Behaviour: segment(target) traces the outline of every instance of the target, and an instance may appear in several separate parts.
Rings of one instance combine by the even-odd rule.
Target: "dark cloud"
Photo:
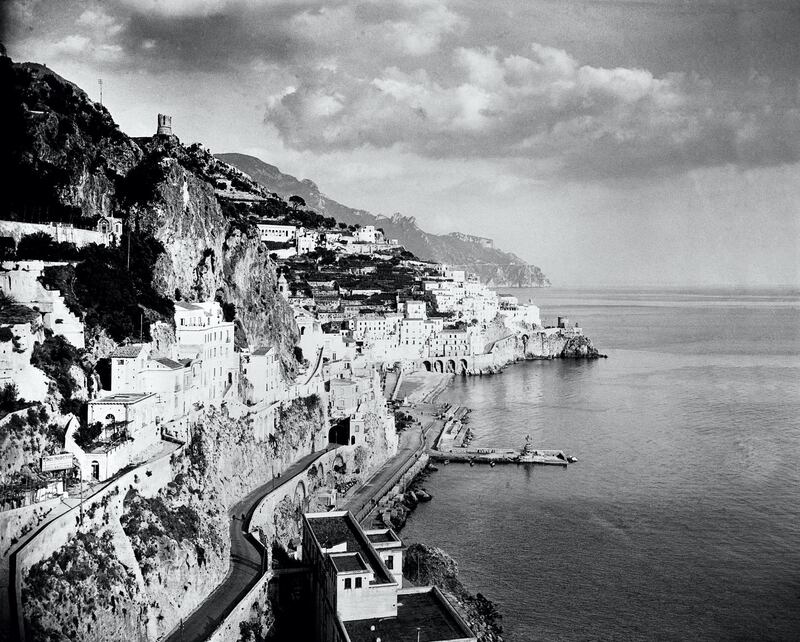
[[[565,172],[583,177],[637,175],[732,163],[747,166],[780,164],[800,160],[800,112],[796,97],[758,77],[741,86],[738,94],[717,90],[710,82],[674,73],[658,79],[644,69],[610,69],[581,65],[563,50],[534,44],[527,55],[501,55],[494,49],[459,49],[454,53],[456,73],[445,82],[436,81],[424,70],[408,73],[390,67],[368,80],[341,71],[307,70],[297,86],[269,103],[265,120],[276,128],[287,145],[296,149],[327,152],[368,146],[379,148],[396,147],[430,157],[498,157],[552,160]]]
[[[12,14],[18,39],[25,40],[46,59],[68,59],[125,71],[236,74],[248,82],[263,83],[270,95],[264,119],[291,149],[318,152],[395,148],[432,158],[524,158],[579,178],[643,175],[716,165],[767,166],[800,160],[797,49],[789,34],[800,22],[798,6],[775,1],[764,4],[697,1],[690,7],[669,2],[556,3],[500,0],[494,5],[415,0],[380,2],[365,0],[279,0],[271,3],[254,0],[115,0],[106,2],[16,2]],[[571,46],[553,46],[564,38],[555,27],[570,24]],[[589,64],[581,58],[588,42],[596,53]],[[532,32],[549,44],[530,44]],[[778,78],[764,76],[774,66]],[[724,65],[719,50],[727,52]]]

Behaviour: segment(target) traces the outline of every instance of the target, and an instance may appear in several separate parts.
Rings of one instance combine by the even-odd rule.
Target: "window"
[[[121,366],[125,364],[125,361],[121,359],[120,358],[117,362],[117,364]]]
[[[355,588],[359,589],[362,588],[362,579],[361,577],[357,577],[356,579],[355,577]]]
[[[387,569],[392,570],[393,568],[393,555],[389,555],[386,560],[386,565]]]
[[[344,590],[348,590],[352,588],[352,582],[351,578],[345,578],[344,581]]]

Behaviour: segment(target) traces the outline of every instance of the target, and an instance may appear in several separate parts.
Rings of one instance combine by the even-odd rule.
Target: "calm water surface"
[[[450,465],[431,476],[426,485],[436,498],[419,507],[402,533],[406,542],[421,541],[444,548],[458,561],[466,585],[500,603],[508,640],[753,639],[800,640],[800,297],[797,292],[516,290],[522,300],[533,296],[547,320],[563,313],[578,321],[609,359],[590,362],[526,362],[493,377],[457,379],[441,399],[473,408],[474,446],[521,446],[528,433],[540,447],[562,448],[581,460],[568,468]]]

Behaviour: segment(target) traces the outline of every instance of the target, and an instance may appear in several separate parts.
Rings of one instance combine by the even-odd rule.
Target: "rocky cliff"
[[[391,217],[378,216],[366,211],[348,207],[322,194],[316,184],[307,179],[299,180],[252,156],[234,153],[215,155],[220,159],[244,172],[265,188],[283,197],[298,195],[304,199],[309,207],[325,215],[350,224],[373,225],[383,229],[388,238],[396,238],[407,249],[422,259],[435,261],[462,268],[478,274],[483,282],[495,286],[518,287],[537,287],[549,285],[549,281],[538,267],[528,264],[518,256],[495,249],[489,240],[457,233],[438,235],[428,233],[419,228],[414,217],[395,214]]]
[[[454,607],[466,621],[477,637],[478,642],[502,642],[502,618],[495,604],[478,592],[475,596],[469,592],[459,579],[457,563],[449,555],[439,548],[416,543],[409,546],[404,555],[403,574],[419,585],[433,585],[439,588]]]
[[[0,99],[6,135],[0,156],[0,166],[6,187],[0,210],[3,219],[14,218],[23,219],[39,214],[54,220],[69,220],[76,215],[89,216],[106,215],[114,212],[118,180],[138,163],[142,154],[138,146],[121,132],[106,109],[90,100],[84,91],[43,66],[31,63],[15,64],[3,56],[0,60],[0,84],[3,88]]]

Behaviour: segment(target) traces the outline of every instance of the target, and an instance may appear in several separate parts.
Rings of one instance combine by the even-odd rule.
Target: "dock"
[[[478,448],[474,449],[454,448],[449,451],[431,449],[427,452],[432,460],[441,462],[499,464],[524,464],[566,466],[570,463],[570,459],[562,450],[537,450],[523,457],[523,451],[511,449]]]

